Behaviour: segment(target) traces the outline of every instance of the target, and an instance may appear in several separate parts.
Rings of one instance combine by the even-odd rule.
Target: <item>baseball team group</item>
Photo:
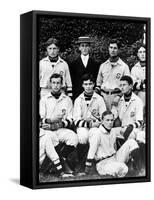
[[[80,176],[84,176],[96,173],[101,176],[122,177],[127,176],[130,170],[138,171],[145,166],[145,147],[146,141],[145,124],[145,101],[146,79],[145,71],[146,59],[146,48],[144,44],[140,44],[136,51],[138,62],[130,69],[128,65],[119,57],[120,44],[117,39],[110,40],[108,45],[109,59],[100,65],[90,56],[92,40],[89,36],[78,37],[77,43],[80,53],[79,57],[69,64],[60,57],[60,50],[59,41],[54,38],[50,38],[45,42],[47,56],[39,61],[40,98],[39,107],[40,120],[39,124],[40,128],[39,137],[39,158],[40,172],[45,173],[52,174],[61,178]],[[143,163],[139,162],[140,157]]]

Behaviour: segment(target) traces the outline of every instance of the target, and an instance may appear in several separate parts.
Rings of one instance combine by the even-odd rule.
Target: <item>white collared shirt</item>
[[[40,115],[41,119],[45,119],[48,118],[52,120],[58,115],[62,115],[63,113],[63,120],[68,119],[72,120],[72,115],[73,105],[71,99],[63,93],[62,92],[60,96],[57,100],[51,93],[48,93],[47,95],[43,97],[40,101]]]
[[[121,127],[113,128],[111,129],[110,133],[107,132],[105,128],[101,125],[98,130],[95,130],[99,132],[99,139],[97,143],[97,150],[95,154],[95,160],[98,160],[102,158],[105,158],[112,155],[116,153],[116,146],[115,141],[116,143],[116,136],[117,138],[120,134],[120,131]],[[98,133],[97,136],[98,138]]]
[[[100,67],[97,78],[96,85],[100,87],[102,88],[100,89],[111,89],[120,88],[120,78],[125,75],[130,75],[130,73],[128,65],[125,63],[119,58],[117,62],[113,64],[115,65],[113,66],[114,65],[110,62],[109,58],[107,61],[100,65]]]
[[[89,56],[89,54],[85,56],[81,54],[81,59],[85,67],[86,67],[88,62]]]
[[[49,78],[50,78],[52,74],[57,73],[62,75],[63,79],[63,87],[72,88],[72,84],[70,75],[69,68],[67,64],[64,60],[59,57],[57,62],[55,63],[50,62],[49,57],[47,56],[41,60],[39,64],[40,76],[40,87],[43,88],[49,88]]]
[[[146,71],[145,67],[141,67],[140,62],[138,62],[138,64],[137,62],[133,68],[132,68],[131,72],[131,76],[133,80],[134,84],[136,82],[144,81],[145,79],[145,75]]]
[[[127,126],[125,125],[133,124],[139,120],[143,120],[143,104],[141,99],[136,95],[132,91],[132,95],[131,98],[129,102],[125,102],[124,95],[120,99],[117,107],[113,106],[112,108],[112,112],[113,112],[115,118],[119,117],[122,123],[122,126]]]
[[[83,93],[78,97],[76,99],[74,104],[73,115],[73,119],[74,121],[81,120],[86,120],[87,118],[91,118],[95,120],[97,119],[93,116],[100,118],[103,112],[106,111],[106,106],[104,100],[101,96],[94,92],[94,93],[88,106]]]

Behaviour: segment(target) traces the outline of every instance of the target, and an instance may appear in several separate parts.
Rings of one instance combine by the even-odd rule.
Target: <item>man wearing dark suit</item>
[[[99,68],[99,64],[89,56],[90,50],[90,46],[92,42],[92,41],[89,37],[85,36],[86,37],[79,37],[77,43],[78,45],[79,43],[79,49],[81,53],[79,57],[74,61],[71,63],[70,68],[71,77],[72,81],[73,89],[73,100],[77,98],[83,91],[81,78],[83,75],[88,73],[93,75],[95,82],[96,80]]]

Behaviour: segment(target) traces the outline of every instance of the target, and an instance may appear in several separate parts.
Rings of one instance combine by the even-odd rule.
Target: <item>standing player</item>
[[[41,97],[45,95],[50,91],[51,91],[50,85],[50,81],[49,80],[52,74],[56,73],[60,74],[63,78],[63,82],[62,84],[63,90],[69,95],[67,96],[72,96],[72,83],[71,81],[69,69],[67,64],[64,60],[60,58],[59,53],[59,41],[54,38],[49,38],[46,44],[47,57],[46,57],[41,60],[39,65],[40,69],[40,81]]]
[[[101,65],[98,74],[96,84],[96,90],[97,92],[101,92],[101,94],[104,98],[107,108],[107,109],[111,109],[111,106],[115,97],[119,94],[120,94],[120,78],[124,75],[129,75],[130,73],[128,65],[121,60],[118,54],[119,54],[119,43],[117,40],[113,39],[114,40],[110,40],[109,45],[109,54],[110,56],[108,60],[102,64]]]
[[[125,141],[125,142],[117,152],[116,147],[116,138],[120,136],[122,134],[125,138],[125,133],[121,133],[120,130],[122,128],[113,128],[113,125],[114,117],[111,111],[105,111],[102,116],[102,124],[99,128],[95,133],[91,133],[89,140],[90,145],[87,158],[85,171],[86,173],[90,173],[92,165],[92,164],[95,160],[96,164],[96,168],[97,172],[101,175],[110,175],[114,177],[123,177],[127,174],[128,170],[128,168],[126,164],[129,160],[131,154],[136,160],[136,158],[134,152],[136,152],[137,151],[139,147],[137,143],[134,139],[129,139]]]
[[[68,155],[72,152],[77,145],[78,141],[77,136],[73,131],[69,129],[73,121],[72,120],[72,111],[73,107],[71,99],[67,96],[61,91],[63,80],[62,76],[59,74],[53,74],[50,78],[50,82],[51,90],[48,94],[41,99],[40,104],[40,116],[42,124],[41,127],[41,132],[45,132],[45,134],[47,130],[52,135],[54,135],[53,139],[57,138],[56,139],[57,141],[61,143],[65,143],[62,154],[62,155],[65,161],[66,160]]]
[[[89,136],[90,132],[95,132],[95,128],[96,129],[99,127],[100,123],[100,118],[102,114],[106,109],[106,107],[103,99],[101,96],[94,92],[94,81],[93,76],[89,74],[85,74],[82,78],[82,86],[84,90],[84,92],[75,100],[74,107],[73,115],[74,123],[77,128],[77,132],[78,140],[79,143],[77,148],[78,150],[78,154],[79,160],[82,164],[80,165],[84,164],[84,157],[86,153],[86,150],[88,147]]]
[[[95,82],[97,77],[99,66],[99,65],[95,60],[90,57],[91,45],[92,42],[90,38],[86,36],[82,37],[79,37],[77,43],[79,46],[80,56],[75,60],[71,63],[70,68],[71,75],[72,79],[73,91],[73,99],[76,99],[83,91],[82,85],[82,81],[81,79],[83,75],[89,73],[93,75],[94,79]]]
[[[143,102],[144,107],[145,105],[145,86],[146,88],[145,81],[145,72],[146,68],[145,66],[146,62],[145,64],[146,56],[146,50],[144,46],[145,45],[143,45],[138,48],[138,50],[137,54],[139,61],[139,62],[135,64],[136,65],[132,68],[131,72],[131,75],[133,79],[134,85],[134,89],[135,91],[142,100]]]

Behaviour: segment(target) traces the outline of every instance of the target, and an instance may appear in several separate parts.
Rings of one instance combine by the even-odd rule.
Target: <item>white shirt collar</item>
[[[85,56],[81,54],[81,59],[85,67],[86,67],[88,62],[89,56],[89,54]]]
[[[97,97],[97,93],[94,92],[92,96],[92,99],[96,99]],[[80,94],[82,95],[78,96],[83,99],[85,99],[84,92]]]

